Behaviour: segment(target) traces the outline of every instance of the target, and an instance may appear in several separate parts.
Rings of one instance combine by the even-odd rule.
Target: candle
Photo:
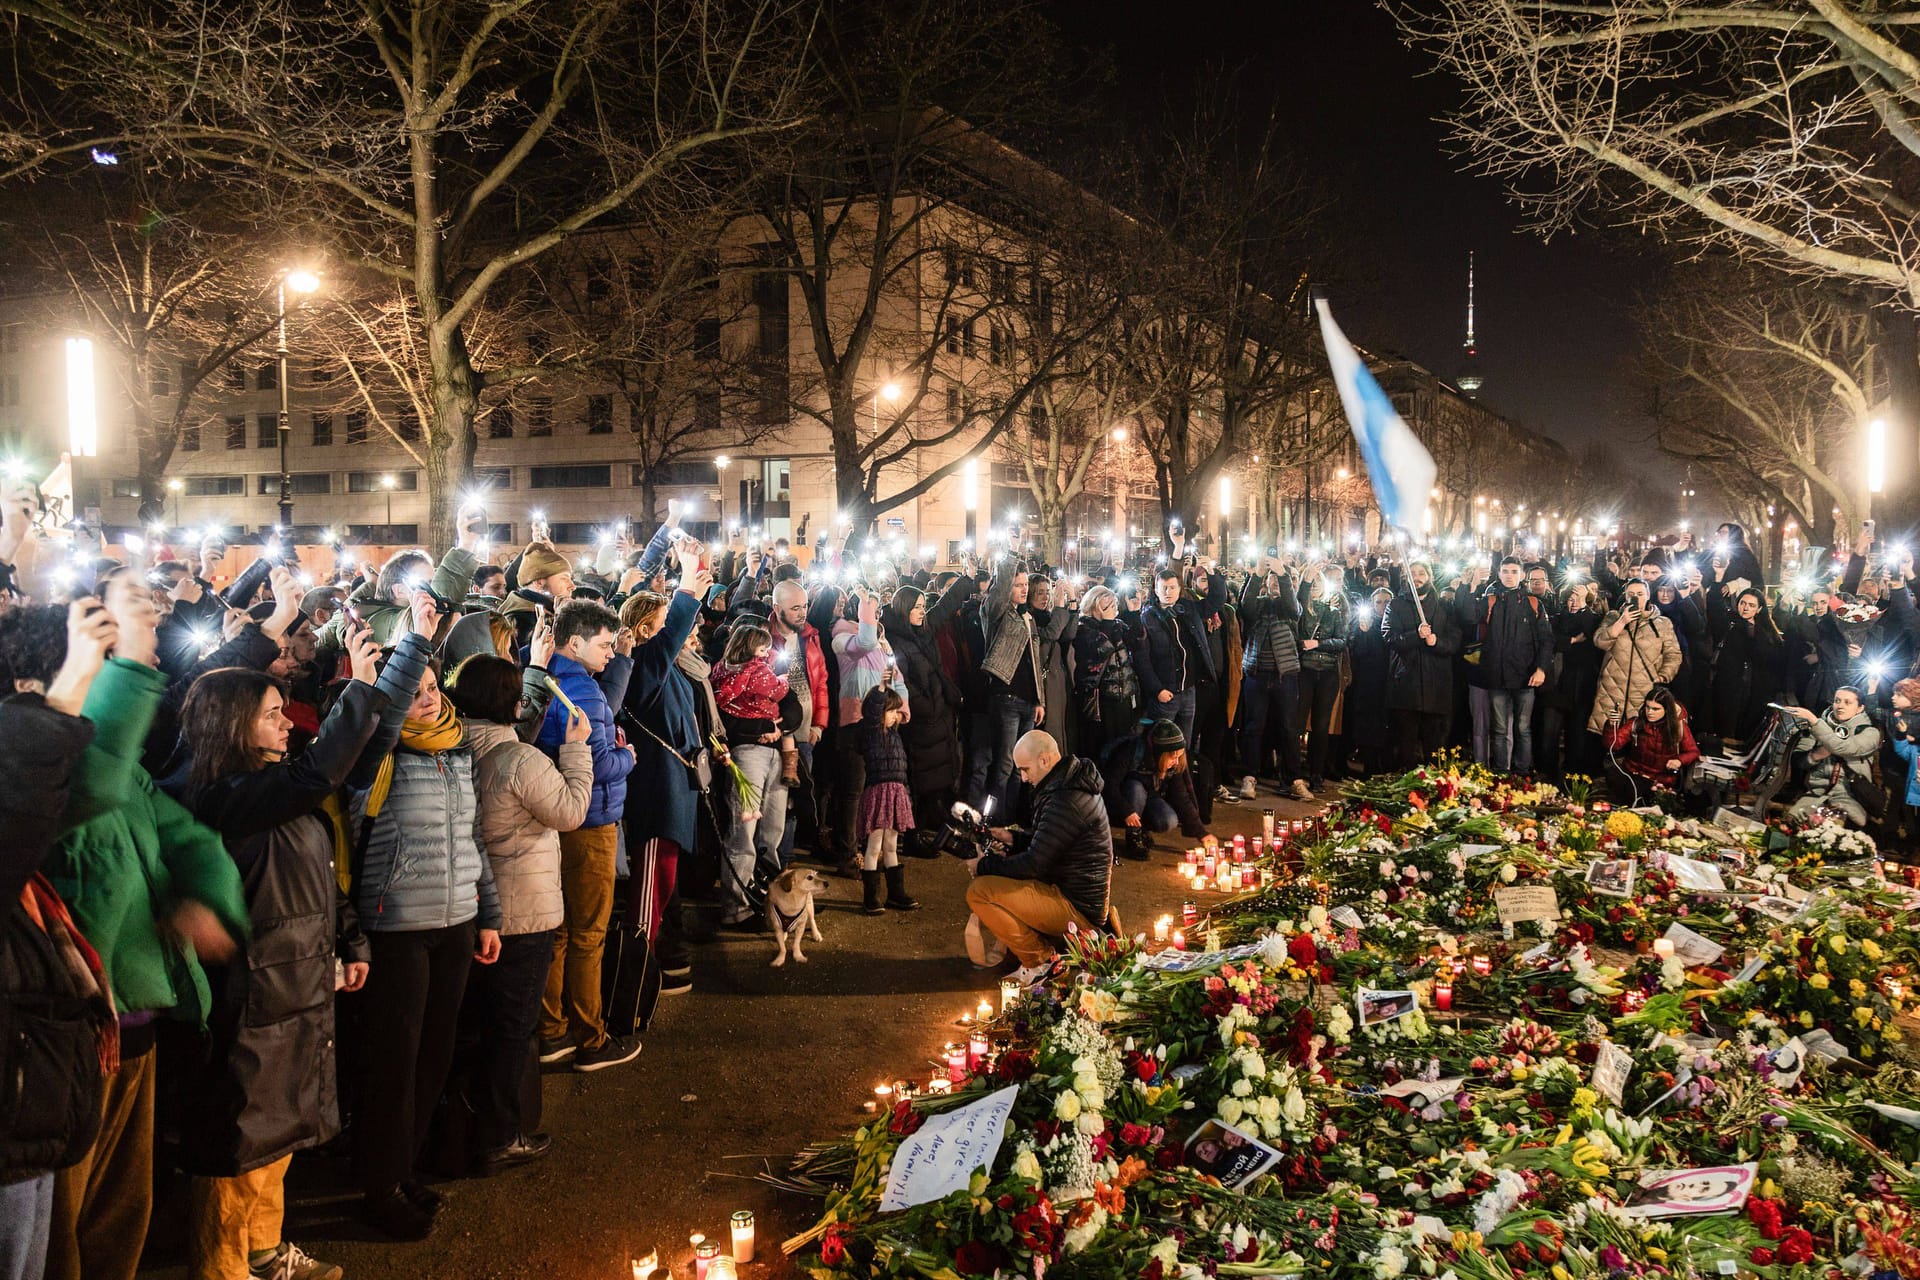
[[[1015,980],[1008,979],[1001,982],[999,986],[1000,1002],[1000,1009],[1003,1014],[1007,1012],[1010,1007],[1020,999],[1022,992],[1021,984]]]
[[[968,1041],[966,1063],[970,1071],[978,1068],[985,1062],[989,1049],[988,1037],[983,1033],[976,1032]]]
[[[1276,826],[1276,818],[1274,809],[1268,808],[1262,811],[1262,834],[1265,839],[1271,842],[1274,837]]]
[[[738,1273],[736,1263],[733,1258],[722,1255],[714,1258],[710,1263],[707,1269],[705,1280],[737,1280]]]
[[[927,1091],[931,1096],[950,1095],[954,1083],[946,1077],[935,1077],[929,1081]]]
[[[694,1247],[695,1273],[695,1280],[707,1280],[711,1266],[719,1257],[719,1247],[717,1242],[709,1242],[699,1233],[695,1233],[689,1238]]]
[[[657,1248],[645,1255],[631,1260],[631,1280],[649,1280],[658,1269],[658,1252]]]
[[[1206,877],[1211,878],[1216,874],[1218,865],[1217,855],[1209,849],[1204,855],[1201,863],[1202,871]]]
[[[1447,1011],[1452,1008],[1453,987],[1449,984],[1443,983],[1437,983],[1434,988],[1435,1005],[1438,1010]]]
[[[958,1024],[963,1027],[970,1027],[973,1019],[971,1013],[963,1013],[958,1020]]]
[[[1171,916],[1164,915],[1154,922],[1153,937],[1155,942],[1164,943],[1169,940],[1171,925]]]
[[[1172,944],[1174,949],[1178,951],[1184,951],[1186,948],[1186,942],[1184,933],[1180,931],[1175,931],[1172,937]]]
[[[1476,975],[1484,977],[1490,974],[1492,965],[1491,958],[1483,954],[1477,954],[1472,957],[1472,968]]]
[[[1240,884],[1243,889],[1250,889],[1256,886],[1256,870],[1250,865],[1241,867],[1241,877]]]
[[[1184,857],[1184,863],[1188,865],[1198,864],[1201,854],[1199,847],[1192,847],[1186,853]]]
[[[882,1083],[874,1086],[874,1104],[876,1111],[890,1109],[893,1102],[894,1093],[893,1086],[889,1083]]]
[[[967,1055],[964,1046],[949,1042],[943,1049],[947,1081],[953,1084],[964,1083],[967,1072]]]
[[[739,1263],[749,1263],[753,1261],[755,1245],[755,1216],[751,1210],[740,1210],[731,1214],[730,1225],[734,1262]]]
[[[1904,990],[1902,983],[1897,980],[1889,979],[1886,985],[1887,992],[1890,998],[1897,1002],[1902,998]]]
[[[1182,913],[1182,925],[1192,925],[1197,919],[1197,910],[1192,900],[1183,902]]]
[[[983,1022],[993,1018],[993,1009],[990,1001],[983,998],[976,1007],[975,1014],[976,1020]]]
[[[1670,939],[1664,937],[1654,940],[1652,945],[1654,954],[1663,962],[1673,957],[1675,953],[1675,943]]]
[[[893,1082],[893,1094],[896,1099],[913,1097],[916,1092],[916,1084],[912,1081],[903,1079]]]

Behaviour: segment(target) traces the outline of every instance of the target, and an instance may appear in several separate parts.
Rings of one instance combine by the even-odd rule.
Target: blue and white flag
[[[1331,315],[1327,302],[1322,298],[1315,303],[1334,382],[1365,463],[1377,502],[1387,523],[1416,534],[1423,530],[1424,514],[1438,470],[1431,456],[1402,418]]]

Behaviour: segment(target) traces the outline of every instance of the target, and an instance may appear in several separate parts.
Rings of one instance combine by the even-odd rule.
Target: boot
[[[884,869],[883,875],[887,890],[885,908],[900,911],[908,911],[918,909],[919,903],[907,894],[904,885],[904,867],[897,864]]]
[[[1126,827],[1123,844],[1118,856],[1134,861],[1148,861],[1152,847],[1151,838],[1143,827]]]
[[[782,748],[781,754],[783,782],[790,787],[797,786],[800,780],[799,775],[800,756],[796,747]]]
[[[884,909],[882,905],[883,873],[878,870],[861,870],[861,875],[864,892],[863,914],[873,916],[882,914]]]

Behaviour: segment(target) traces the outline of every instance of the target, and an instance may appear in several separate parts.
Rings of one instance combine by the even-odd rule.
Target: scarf
[[[694,684],[697,695],[705,704],[707,732],[715,732],[722,722],[710,682],[711,665],[697,654],[683,647],[676,656],[675,662],[676,668]]]
[[[22,890],[20,902],[29,919],[46,934],[82,997],[87,1001],[97,1037],[97,1057],[102,1075],[111,1075],[120,1068],[119,1026],[111,989],[101,961],[70,916],[67,908],[45,876],[36,873]]]
[[[403,721],[399,746],[424,754],[436,754],[459,747],[464,739],[464,728],[450,700],[442,697],[440,714],[433,721],[423,721],[408,717]],[[342,803],[339,792],[327,798],[322,807],[333,827],[336,879],[343,893],[351,891],[353,848],[349,837],[353,828],[348,807]],[[382,760],[368,795],[364,818],[369,822],[380,814],[390,790],[394,772],[394,757],[390,751]]]

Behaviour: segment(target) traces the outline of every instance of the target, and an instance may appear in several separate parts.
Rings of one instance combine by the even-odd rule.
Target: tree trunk
[[[444,330],[435,325],[428,330],[434,421],[428,433],[425,451],[428,492],[428,520],[423,543],[437,555],[456,543],[455,519],[463,494],[470,485],[477,442],[475,427],[479,404],[480,380],[472,365],[462,332],[456,327]]]
[[[1876,503],[1880,526],[1906,530],[1920,520],[1920,337],[1916,336],[1915,315],[1901,305],[1884,305],[1874,310],[1886,369],[1889,401],[1886,414],[1886,486]]]
[[[1059,565],[1063,563],[1067,509],[1065,503],[1042,505],[1040,512],[1043,556],[1049,565]]]

